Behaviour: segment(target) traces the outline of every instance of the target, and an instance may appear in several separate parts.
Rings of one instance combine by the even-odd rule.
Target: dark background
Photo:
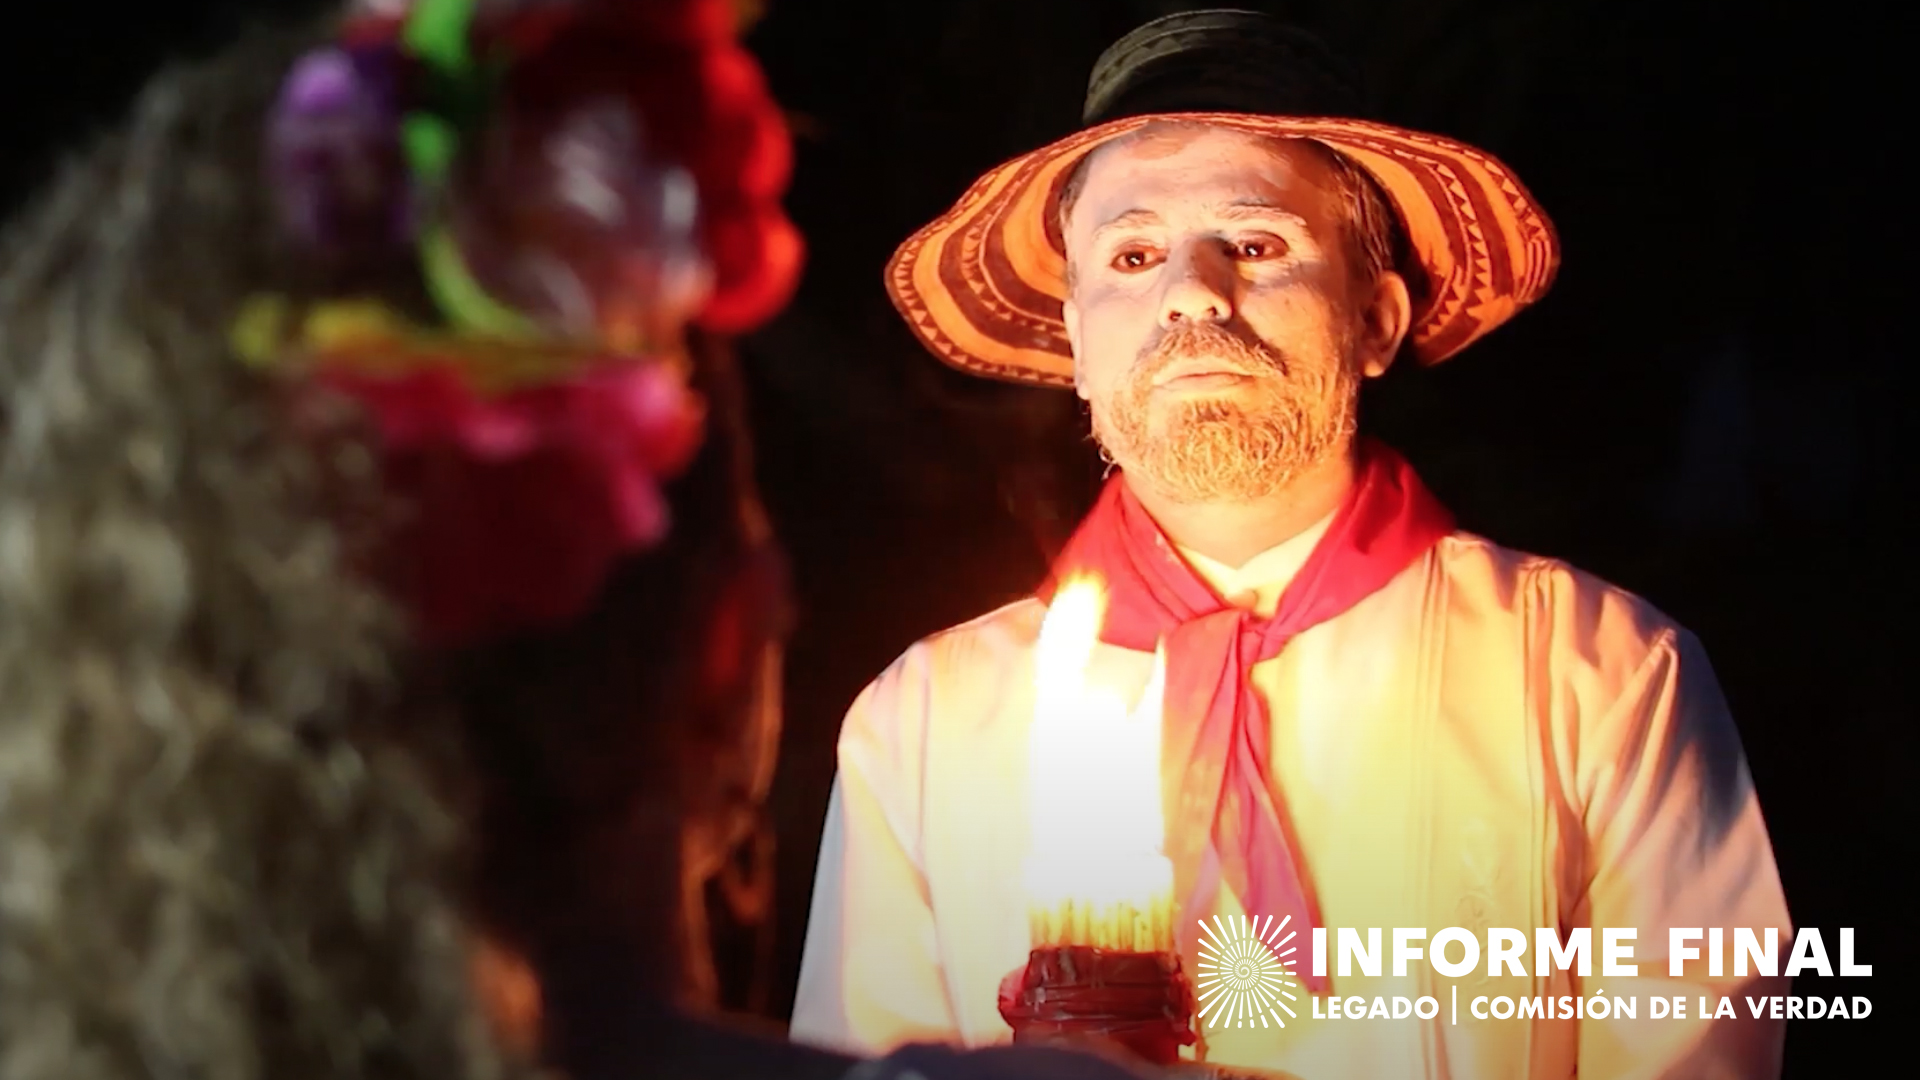
[[[1861,4],[1717,5],[1639,0],[1332,0],[1267,6],[1318,28],[1364,67],[1381,118],[1469,140],[1511,163],[1556,221],[1566,253],[1558,284],[1540,305],[1440,369],[1397,371],[1369,392],[1364,423],[1404,450],[1468,527],[1509,546],[1564,558],[1648,598],[1703,638],[1739,720],[1797,925],[1822,927],[1837,965],[1837,927],[1853,925],[1872,980],[1803,980],[1799,992],[1872,996],[1871,1019],[1792,1024],[1788,1076],[1837,1076],[1885,1059],[1907,999],[1906,863],[1915,860],[1909,645],[1914,594],[1904,480],[1911,458],[1895,430],[1906,409],[1893,372],[1914,357],[1906,332],[1909,196],[1906,38]],[[810,265],[795,304],[748,342],[762,485],[796,565],[802,618],[790,655],[788,734],[776,795],[781,881],[772,970],[740,980],[737,1003],[782,1018],[789,1009],[840,715],[861,686],[917,637],[996,606],[1027,589],[1091,495],[1096,474],[1073,397],[972,381],[943,369],[919,348],[883,297],[880,270],[895,244],[951,202],[986,167],[1073,129],[1087,72],[1101,47],[1146,17],[1195,4],[1105,0],[775,0],[749,38],[795,123],[798,161],[789,207],[811,243]],[[314,5],[191,1],[181,4],[30,6],[8,13],[2,68],[9,81],[0,160],[0,205],[10,209],[47,171],[55,149],[120,114],[134,88],[164,57],[201,51],[253,13]]]

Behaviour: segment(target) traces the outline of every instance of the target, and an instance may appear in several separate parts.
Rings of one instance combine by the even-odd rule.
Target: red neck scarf
[[[1174,865],[1182,952],[1197,964],[1198,920],[1210,914],[1221,875],[1254,920],[1288,920],[1272,941],[1299,934],[1277,951],[1291,950],[1292,972],[1316,994],[1327,988],[1299,959],[1316,916],[1299,876],[1277,805],[1268,764],[1270,725],[1248,675],[1255,664],[1276,656],[1292,636],[1343,613],[1388,583],[1453,529],[1452,517],[1402,457],[1381,443],[1363,440],[1354,488],[1283,595],[1271,620],[1228,605],[1182,560],[1119,476],[1110,481],[1060,557],[1039,596],[1050,601],[1054,583],[1079,572],[1099,575],[1109,592],[1103,642],[1134,651],[1151,651],[1164,639],[1168,656],[1163,744],[1163,789],[1168,825],[1167,852]]]

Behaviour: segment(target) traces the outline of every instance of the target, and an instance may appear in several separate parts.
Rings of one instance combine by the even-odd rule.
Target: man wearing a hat
[[[1461,531],[1401,456],[1356,432],[1357,389],[1404,353],[1429,365],[1453,356],[1547,291],[1559,257],[1549,220],[1501,161],[1459,142],[1358,119],[1336,61],[1311,39],[1257,14],[1210,10],[1156,19],[1107,50],[1090,81],[1085,129],[988,172],[949,212],[908,239],[889,266],[888,290],[919,338],[945,362],[987,377],[1071,387],[1087,402],[1098,442],[1117,469],[1051,578],[1097,577],[1109,595],[1092,677],[1138,696],[1165,648],[1163,796],[1184,969],[1200,963],[1200,919],[1284,920],[1293,931],[1291,1000],[1253,1028],[1203,1024],[1205,1060],[1308,1077],[1761,1077],[1778,1075],[1783,1027],[1742,999],[1780,991],[1761,965],[1734,961],[1739,927],[1786,955],[1795,938],[1737,731],[1696,638],[1642,600],[1556,561],[1515,552]],[[979,1044],[1007,1039],[995,991],[1027,959],[1030,923],[1022,886],[1035,643],[1053,585],[1028,598],[917,643],[864,691],[845,720],[793,1023],[796,1038],[871,1051],[929,1038]],[[1455,978],[1423,955],[1430,936],[1457,926],[1473,936],[1481,959]],[[1355,928],[1381,963],[1341,965],[1338,928]],[[1672,974],[1669,931],[1698,927],[1698,958]],[[1434,998],[1437,1016],[1396,1016],[1373,1001]],[[1555,959],[1539,933],[1589,943],[1585,959]],[[1311,970],[1309,927],[1329,929],[1325,974]],[[1653,997],[1684,1000],[1685,1018],[1654,1018]],[[1707,934],[1723,932],[1726,958],[1710,962]],[[1634,1016],[1586,1004],[1635,998]]]

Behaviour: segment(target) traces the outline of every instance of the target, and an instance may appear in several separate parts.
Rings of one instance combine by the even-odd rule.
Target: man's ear
[[[1386,272],[1376,280],[1363,308],[1357,358],[1362,372],[1368,378],[1377,377],[1387,372],[1411,327],[1411,301],[1409,289],[1403,277],[1396,272]]]
[[[1079,314],[1077,306],[1070,296],[1062,304],[1062,317],[1073,358],[1074,381],[1076,392],[1083,400],[1087,398],[1087,393],[1082,376],[1082,355]]]

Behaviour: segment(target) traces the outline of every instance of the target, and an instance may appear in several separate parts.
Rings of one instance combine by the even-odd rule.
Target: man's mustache
[[[1150,379],[1171,365],[1195,359],[1205,359],[1219,362],[1241,374],[1253,376],[1283,373],[1286,367],[1284,359],[1266,343],[1251,335],[1239,333],[1215,323],[1179,323],[1170,328],[1142,351],[1135,368],[1137,376]]]

